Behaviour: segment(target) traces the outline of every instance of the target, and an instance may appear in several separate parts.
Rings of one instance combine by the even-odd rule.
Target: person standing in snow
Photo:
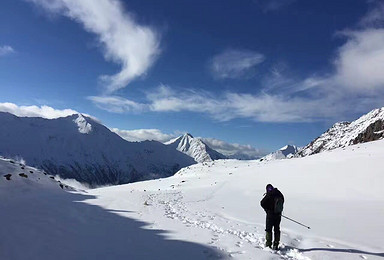
[[[277,250],[279,245],[280,239],[280,228],[281,216],[283,209],[284,197],[282,193],[276,188],[274,188],[270,183],[266,187],[266,192],[263,198],[260,203],[262,208],[265,210],[266,214],[266,246],[271,248],[272,244],[272,227],[274,230],[274,240],[272,249]]]

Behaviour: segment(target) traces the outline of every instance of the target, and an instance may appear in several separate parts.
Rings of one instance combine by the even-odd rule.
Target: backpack
[[[274,213],[277,214],[281,214],[283,211],[283,207],[284,201],[282,197],[276,197],[274,200]]]

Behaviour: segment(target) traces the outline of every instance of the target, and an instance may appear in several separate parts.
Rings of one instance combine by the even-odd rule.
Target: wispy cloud
[[[265,59],[264,55],[253,51],[247,50],[239,50],[229,49],[220,54],[216,55],[210,62],[210,69],[212,74],[214,78],[219,79],[234,79],[248,77],[252,76],[254,72],[254,67],[259,64],[263,62]]]
[[[146,111],[148,106],[145,104],[138,103],[134,101],[126,99],[122,97],[116,96],[90,96],[86,98],[90,100],[95,104],[95,105],[101,109],[111,112],[117,113],[132,112],[142,112]]]
[[[250,145],[243,145],[235,143],[229,143],[218,139],[212,138],[202,138],[202,139],[208,146],[217,151],[227,156],[236,156],[240,158],[245,158],[253,159],[261,157],[265,155],[266,151],[261,150],[254,147]]]
[[[101,108],[111,112],[122,113],[130,111],[139,112],[195,112],[207,114],[216,120],[221,121],[228,121],[237,118],[248,118],[255,121],[266,122],[303,122],[334,117],[337,110],[342,108],[331,104],[335,102],[330,98],[320,98],[316,100],[296,97],[288,97],[263,93],[255,95],[249,94],[241,94],[230,92],[220,94],[203,91],[188,89],[173,89],[167,86],[162,85],[147,94],[145,103],[137,103],[127,99],[112,97],[106,97],[101,100],[96,97],[90,98],[95,104]],[[325,105],[324,109],[319,110],[319,107]]]
[[[44,106],[20,106],[13,103],[0,103],[0,111],[2,112],[6,112],[11,113],[17,116],[24,117],[40,117],[44,118],[51,119],[62,117],[64,117],[78,113],[77,111],[70,109],[66,109],[60,110],[52,108],[53,107],[42,105]]]
[[[3,56],[14,53],[15,52],[13,48],[11,46],[5,45],[4,46],[0,46],[0,57]]]
[[[132,15],[125,11],[122,4],[119,0],[50,0],[26,0],[44,8],[48,13],[55,13],[63,15],[81,24],[87,32],[96,34],[99,41],[106,59],[121,65],[121,71],[114,75],[105,75],[101,76],[102,81],[106,84],[106,91],[110,93],[124,87],[136,78],[145,74],[154,62],[160,51],[158,33],[152,28],[138,24]]]
[[[128,141],[135,142],[148,140],[152,140],[161,142],[165,142],[170,140],[176,136],[171,134],[166,134],[161,131],[158,129],[148,129],[126,130],[121,130],[117,128],[111,128],[111,130],[120,136],[124,139]]]
[[[365,27],[383,27],[384,25],[384,19],[383,15],[384,11],[384,2],[376,1],[372,1],[369,12],[361,19],[358,25],[364,28]]]
[[[260,5],[260,6],[264,12],[275,11],[280,9],[295,2],[297,0],[255,0],[256,3]]]
[[[306,77],[295,77],[287,73],[286,66],[274,66],[269,74],[261,84],[261,88],[256,93],[210,92],[194,89],[176,89],[163,85],[147,93],[143,103],[138,103],[122,98],[117,102],[107,102],[104,109],[117,112],[133,111],[172,112],[191,112],[202,113],[220,121],[226,121],[238,118],[247,118],[259,122],[300,122],[338,120],[342,117],[346,117],[368,111],[373,108],[383,106],[384,94],[384,75],[382,71],[384,67],[384,24],[380,27],[377,19],[384,16],[384,8],[378,4],[376,8],[372,9],[361,21],[355,29],[344,30],[337,35],[344,37],[345,43],[336,50],[330,72],[326,74],[315,73]],[[235,69],[229,65],[216,70],[222,78],[229,77],[230,71],[234,75],[239,75],[243,73],[242,69]],[[238,68],[249,69],[252,65],[242,65]],[[260,63],[265,57],[254,58]],[[257,64],[256,60],[245,64]],[[222,62],[216,64],[227,64],[222,57]]]

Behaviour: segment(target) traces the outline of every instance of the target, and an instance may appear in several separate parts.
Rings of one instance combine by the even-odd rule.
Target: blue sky
[[[150,138],[162,141],[183,132],[189,132],[196,136],[219,139],[231,144],[236,143],[239,149],[259,149],[263,152],[275,150],[287,144],[305,145],[337,121],[352,120],[374,108],[383,106],[384,90],[384,5],[382,1],[350,0],[327,1],[303,0],[197,0],[193,1],[123,0],[78,1],[72,0],[2,0],[0,11],[0,109],[24,115],[58,116],[75,111],[90,114],[128,138],[137,140]]]

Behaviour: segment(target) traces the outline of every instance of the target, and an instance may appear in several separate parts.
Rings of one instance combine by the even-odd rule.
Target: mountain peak
[[[200,138],[194,138],[190,133],[186,133],[182,135],[165,143],[167,145],[172,146],[177,150],[186,154],[191,157],[197,162],[209,162],[218,159],[224,159],[225,156],[207,146]]]
[[[263,157],[262,160],[266,160],[266,161],[282,159],[290,158],[294,156],[298,151],[298,149],[296,146],[292,145],[286,145],[278,150]]]
[[[306,156],[318,153],[320,152],[350,145],[372,141],[384,138],[384,107],[382,108],[375,109],[364,115],[352,122],[340,122],[336,123],[324,133],[306,146],[299,152],[299,156]]]
[[[77,114],[77,118],[73,120],[77,125],[78,127],[78,131],[83,134],[89,134],[92,130],[92,126],[91,124],[87,122],[86,118],[81,114],[79,114],[81,113]]]
[[[194,138],[190,133],[184,133],[183,137],[187,137]]]

